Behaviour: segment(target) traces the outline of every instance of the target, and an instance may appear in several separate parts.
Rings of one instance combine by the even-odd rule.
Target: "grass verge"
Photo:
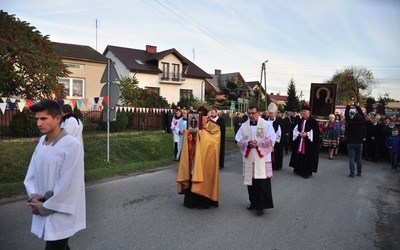
[[[159,167],[166,166],[174,162],[172,136],[162,131],[151,131],[149,132],[123,133],[110,135],[109,146],[110,144],[109,159],[109,163],[107,163],[107,138],[105,134],[84,136],[85,164],[85,177],[87,182],[91,182],[119,176],[133,174],[148,171]],[[30,140],[9,141],[3,142],[0,152],[0,198],[6,198],[25,194],[25,190],[23,182],[29,163],[31,157],[37,143],[38,139]],[[236,147],[233,141],[234,133],[232,129],[226,128],[226,150],[230,150]]]

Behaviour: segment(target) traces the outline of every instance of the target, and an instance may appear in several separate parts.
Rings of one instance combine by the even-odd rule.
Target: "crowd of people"
[[[338,150],[342,148],[342,153],[353,154],[351,147],[349,151],[349,146],[354,140],[356,135],[362,138],[356,138],[357,144],[363,147],[359,149],[361,159],[366,161],[390,163],[393,172],[397,171],[399,149],[400,145],[396,140],[400,123],[400,115],[383,115],[372,112],[366,115],[360,107],[352,101],[346,106],[345,114],[331,114],[328,121],[324,123],[320,122],[322,128],[320,132],[322,147],[327,148],[328,152],[328,158],[333,160],[333,156],[338,154]],[[356,129],[352,130],[355,123],[363,124],[356,127]],[[362,132],[363,135],[357,135]],[[354,176],[354,173],[349,174]]]
[[[362,142],[363,148],[361,156],[363,160],[375,162],[386,162],[391,164],[394,171],[397,171],[398,160],[393,160],[393,156],[398,159],[398,153],[400,152],[399,145],[392,136],[396,136],[400,127],[400,115],[383,115],[373,112],[366,114],[361,109],[357,110],[358,106],[353,103],[349,103],[349,116],[347,120],[344,114],[338,113],[330,114],[328,121],[317,121],[319,128],[319,143],[320,151],[327,151],[327,155],[328,159],[333,160],[335,155],[339,153],[348,154],[347,143],[348,145],[348,136],[352,136],[353,133],[349,133],[348,122],[351,119],[358,113],[361,117],[365,126],[365,140]],[[266,120],[275,119],[280,120],[281,134],[284,152],[288,155],[288,151],[292,151],[293,144],[296,140],[293,140],[293,131],[295,126],[301,119],[301,113],[288,111],[276,112],[276,118],[271,118],[271,111],[267,110],[264,112],[260,112],[260,116]],[[241,124],[245,122],[247,118],[247,112],[243,113],[237,112],[233,121],[236,134]]]
[[[306,179],[310,177],[317,172],[320,153],[326,150],[328,159],[333,160],[335,155],[340,153],[348,155],[349,167],[349,177],[362,176],[362,160],[391,163],[391,171],[396,172],[399,159],[400,147],[399,129],[400,125],[400,116],[385,116],[373,113],[365,114],[360,107],[351,100],[346,107],[345,114],[330,114],[328,121],[316,120],[311,116],[310,107],[307,103],[303,106],[301,112],[280,112],[275,104],[271,103],[265,111],[261,112],[254,106],[249,107],[247,111],[243,113],[236,112],[233,119],[235,142],[243,155],[242,172],[244,183],[247,187],[250,204],[246,206],[248,210],[256,210],[256,215],[263,215],[264,209],[273,208],[273,202],[271,188],[271,180],[273,172],[282,169],[283,156],[290,153],[290,159],[289,166],[293,168],[294,173]],[[182,137],[185,145],[185,141],[189,141],[185,149],[179,150],[179,142],[177,152],[185,152],[186,156],[176,155],[177,159],[181,158],[177,178],[179,193],[185,194],[184,205],[191,208],[207,208],[211,205],[218,207],[218,169],[223,168],[224,150],[222,133],[225,138],[225,122],[217,123],[222,117],[218,115],[218,110],[214,109],[202,116],[206,119],[203,124],[216,124],[217,132],[209,130],[209,125],[202,127],[197,135],[188,133],[180,129],[176,130],[176,122],[171,122],[171,130],[177,135]],[[195,152],[190,152],[190,142],[194,143],[191,148],[196,148]],[[211,169],[206,178],[207,169]],[[207,150],[203,144],[208,143]],[[210,137],[204,137],[207,133]],[[213,179],[210,183],[208,178]]]
[[[392,172],[397,172],[400,150],[400,116],[392,115],[386,116],[374,113],[364,114],[360,106],[350,100],[344,114],[329,114],[329,121],[318,121],[311,116],[309,104],[305,104],[300,112],[280,112],[275,104],[271,103],[265,112],[259,112],[256,106],[250,106],[244,114],[237,113],[234,120],[235,141],[242,155],[242,167],[243,183],[247,187],[249,203],[247,210],[255,210],[257,215],[264,215],[264,209],[273,208],[271,180],[274,172],[282,169],[283,155],[291,152],[289,165],[295,174],[307,179],[317,172],[320,151],[326,147],[330,161],[341,150],[349,155],[349,177],[362,176],[362,160],[390,163]],[[61,106],[54,100],[43,100],[29,107],[35,114],[37,125],[43,135],[40,139],[32,156],[24,182],[29,198],[27,204],[33,213],[31,232],[46,240],[46,249],[69,249],[68,244],[69,238],[86,227],[85,194],[82,128],[82,121],[72,113],[72,107],[68,105]],[[219,206],[219,171],[224,168],[225,152],[225,121],[216,108],[208,110],[203,105],[194,113],[192,108],[175,110],[169,128],[173,136],[174,157],[179,163],[177,177],[178,193],[184,195],[184,206],[190,208],[206,209]]]

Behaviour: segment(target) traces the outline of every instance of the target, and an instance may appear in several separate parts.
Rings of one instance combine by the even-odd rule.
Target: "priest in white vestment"
[[[273,208],[273,203],[271,187],[271,179],[273,175],[272,168],[271,156],[276,138],[275,132],[272,124],[259,117],[259,113],[256,106],[249,106],[248,111],[249,119],[244,123],[243,123],[235,137],[237,144],[240,149],[243,156],[243,170],[244,184],[247,185],[250,203],[247,208],[249,210],[256,210],[257,215],[261,215],[264,214],[264,209]]]

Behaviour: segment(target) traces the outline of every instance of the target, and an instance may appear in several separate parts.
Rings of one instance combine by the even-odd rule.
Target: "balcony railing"
[[[159,81],[160,83],[169,84],[181,84],[187,79],[182,76],[184,75],[174,75],[173,71],[168,74],[162,73],[159,74]]]

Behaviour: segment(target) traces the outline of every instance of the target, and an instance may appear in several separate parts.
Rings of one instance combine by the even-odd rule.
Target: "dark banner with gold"
[[[311,115],[316,119],[329,120],[329,114],[334,114],[335,110],[337,90],[337,84],[331,84],[311,83],[310,101]]]

